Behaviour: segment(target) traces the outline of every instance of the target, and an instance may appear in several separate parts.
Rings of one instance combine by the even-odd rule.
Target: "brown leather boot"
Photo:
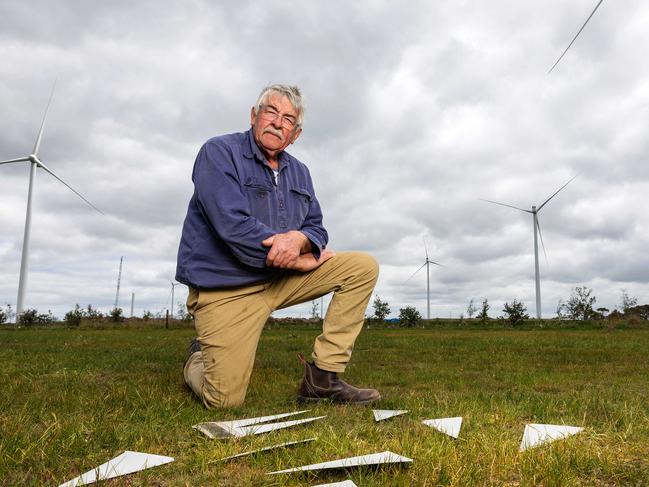
[[[334,403],[341,403],[362,405],[371,403],[380,400],[380,393],[374,389],[360,389],[348,384],[339,378],[335,372],[331,372],[320,369],[314,364],[306,362],[302,354],[297,355],[304,368],[304,374],[298,394],[298,401],[303,402],[318,402],[327,399]]]

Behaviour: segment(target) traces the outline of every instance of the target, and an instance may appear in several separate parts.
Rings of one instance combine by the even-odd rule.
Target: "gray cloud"
[[[539,204],[576,173],[582,174],[539,213],[549,262],[540,256],[545,315],[578,284],[593,286],[599,302],[613,308],[623,287],[645,303],[649,298],[649,268],[645,255],[649,231],[643,205],[649,181],[647,126],[649,119],[649,73],[641,46],[646,45],[649,10],[642,2],[604,4],[552,75],[545,74],[592,8],[588,1],[537,4],[503,1],[494,4],[410,2],[408,8],[387,2],[309,4],[233,2],[179,4],[139,1],[87,5],[83,2],[1,2],[0,14],[5,26],[0,33],[0,159],[26,155],[31,151],[54,78],[58,83],[40,153],[46,164],[107,214],[102,217],[47,174],[38,172],[35,191],[28,305],[62,314],[76,303],[112,307],[120,255],[125,257],[121,304],[136,292],[136,313],[168,307],[180,228],[192,190],[190,178],[195,154],[207,137],[247,129],[250,108],[261,88],[270,81],[300,84],[309,103],[303,136],[289,150],[310,166],[334,249],[371,251],[383,265],[377,292],[391,303],[393,312],[410,303],[425,311],[425,270],[403,283],[424,262],[424,236],[431,256],[446,267],[431,269],[433,315],[464,313],[469,299],[489,298],[496,309],[514,298],[525,300],[532,311],[534,295],[531,216],[479,201],[482,197],[526,208]],[[28,166],[0,165],[0,302],[15,302],[27,189]],[[308,315],[308,305],[284,312]]]

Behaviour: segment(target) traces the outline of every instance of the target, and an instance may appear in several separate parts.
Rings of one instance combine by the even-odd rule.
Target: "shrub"
[[[66,313],[64,319],[66,325],[71,326],[80,326],[81,320],[84,316],[84,312],[77,303],[74,310],[71,310]]]
[[[50,325],[55,323],[57,319],[49,309],[47,314],[39,314],[36,309],[26,309],[18,318],[18,324],[23,326],[46,325]]]
[[[373,317],[377,320],[381,322],[385,320],[391,311],[388,302],[380,299],[380,296],[376,295],[372,305],[374,309],[374,315]]]
[[[124,321],[123,312],[122,308],[113,308],[110,312],[111,321],[116,322],[120,322]]]
[[[416,308],[412,306],[406,306],[405,308],[401,308],[399,314],[399,320],[402,326],[407,327],[414,327],[421,322],[422,316]]]
[[[481,320],[482,322],[486,322],[489,318],[488,313],[490,306],[487,299],[485,298],[482,302],[481,308],[477,316],[477,319]]]
[[[529,319],[526,306],[521,302],[514,299],[511,304],[505,302],[503,310],[506,316],[506,318],[512,326],[517,326],[521,324],[526,320]]]
[[[7,313],[1,307],[0,310],[0,324],[6,323],[7,322],[9,318]]]

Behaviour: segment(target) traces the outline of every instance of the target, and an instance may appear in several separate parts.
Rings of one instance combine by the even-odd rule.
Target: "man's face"
[[[257,144],[264,154],[273,157],[295,141],[299,136],[302,130],[297,125],[297,111],[286,97],[276,94],[271,94],[263,105],[257,110],[255,106],[251,110],[251,124],[253,131],[253,135]]]

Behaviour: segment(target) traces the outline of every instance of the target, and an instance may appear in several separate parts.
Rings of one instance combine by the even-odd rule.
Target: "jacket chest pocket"
[[[309,211],[310,205],[313,197],[308,190],[301,188],[290,188],[289,194],[290,204],[288,205],[290,213],[290,219],[291,227],[296,228],[300,228],[304,222]]]
[[[249,177],[244,181],[244,185],[252,216],[267,225],[271,226],[271,201],[273,188],[271,182],[259,178]]]

